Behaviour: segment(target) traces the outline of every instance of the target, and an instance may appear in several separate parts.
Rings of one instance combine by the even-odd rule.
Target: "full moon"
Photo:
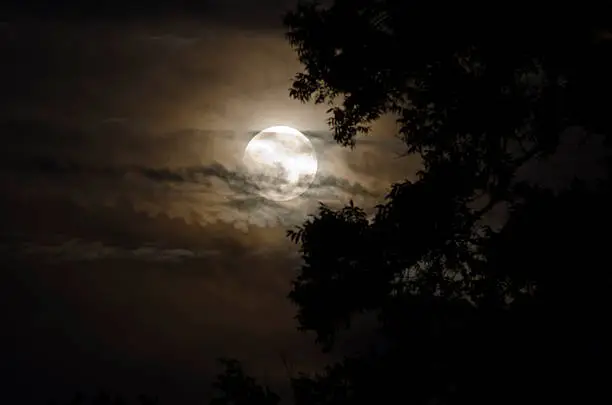
[[[296,129],[286,126],[274,126],[263,130],[253,137],[246,147],[243,158],[243,162],[246,167],[250,181],[260,195],[273,201],[286,201],[297,197],[304,193],[310,186],[316,175],[318,165],[315,150],[307,137]]]

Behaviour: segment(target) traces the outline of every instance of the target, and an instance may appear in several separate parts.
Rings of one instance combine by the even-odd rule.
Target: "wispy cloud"
[[[25,255],[31,258],[38,258],[43,260],[60,261],[85,261],[111,259],[119,259],[162,262],[179,262],[187,260],[213,257],[221,254],[220,250],[193,250],[181,248],[168,249],[153,245],[145,245],[134,248],[128,248],[120,246],[106,245],[101,242],[94,242],[78,239],[72,239],[59,244],[40,244],[32,242],[27,242],[13,250],[12,254]]]
[[[241,152],[252,134],[233,131],[182,130],[160,135],[142,133],[122,126],[115,131],[103,132],[64,129],[40,122],[11,122],[3,125],[4,150],[0,152],[0,177],[16,192],[45,199],[45,192],[95,205],[103,201],[111,202],[127,198],[133,205],[152,212],[170,212],[186,218],[193,211],[205,222],[221,221],[235,223],[239,229],[246,230],[248,226],[271,226],[296,224],[315,208],[319,201],[331,204],[345,204],[349,199],[376,201],[381,191],[372,189],[352,173],[333,150],[318,143],[317,137],[313,139],[320,161],[320,169],[313,181],[302,195],[291,201],[280,203],[261,197],[262,187],[270,188],[287,186],[275,178],[250,173],[242,166]]]

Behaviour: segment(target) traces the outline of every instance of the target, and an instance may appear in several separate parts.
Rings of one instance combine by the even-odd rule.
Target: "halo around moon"
[[[243,161],[247,171],[249,180],[257,193],[266,198],[276,201],[285,201],[293,199],[306,192],[314,180],[317,172],[318,165],[315,151],[309,139],[299,131],[293,128],[285,126],[274,126],[265,129],[253,137],[248,144],[244,152]]]

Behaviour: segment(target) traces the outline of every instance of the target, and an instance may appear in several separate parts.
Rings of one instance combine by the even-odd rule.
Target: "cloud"
[[[0,114],[11,117],[53,118],[64,123],[90,125],[102,122],[110,117],[120,117],[148,130],[165,132],[184,127],[202,127],[256,129],[281,123],[301,128],[325,128],[323,107],[307,106],[286,97],[291,78],[301,68],[281,31],[265,31],[229,26],[217,21],[213,23],[195,17],[191,19],[167,17],[159,20],[125,20],[112,23],[97,22],[21,20],[10,24],[9,35],[0,36],[0,42],[5,50],[0,79],[4,98],[10,100]]]
[[[205,223],[220,221],[229,222],[246,231],[249,226],[292,226],[302,221],[304,217],[316,209],[318,202],[341,205],[351,199],[373,205],[381,195],[380,190],[372,189],[342,163],[348,158],[337,159],[342,150],[322,147],[315,138],[320,170],[304,195],[282,204],[259,197],[260,185],[265,184],[271,187],[278,182],[261,174],[257,178],[242,167],[241,153],[250,137],[249,132],[184,129],[157,135],[133,129],[127,125],[91,130],[59,127],[47,121],[12,121],[1,123],[3,148],[0,152],[0,178],[13,194],[29,198],[66,198],[88,205],[98,206],[126,199],[133,205],[150,213],[167,212],[186,218],[194,213]]]
[[[20,249],[12,252],[32,258],[39,258],[43,260],[60,261],[85,261],[111,259],[118,259],[148,261],[173,262],[181,262],[187,260],[213,256],[217,256],[222,253],[217,250],[192,250],[180,248],[166,249],[160,248],[154,245],[145,245],[131,249],[119,246],[105,245],[101,242],[93,242],[76,239],[72,239],[57,245],[42,245],[34,243],[26,243],[18,248]]]
[[[237,356],[246,362],[260,379],[264,371],[274,384],[285,378],[279,352],[288,350],[295,367],[310,369],[323,360],[307,336],[301,336],[295,329],[292,307],[285,298],[290,278],[299,260],[291,250],[279,245],[283,235],[253,235],[256,240],[234,234],[230,226],[204,227],[165,217],[150,218],[115,207],[105,212],[84,212],[72,207],[64,207],[66,211],[76,210],[73,220],[57,206],[46,201],[29,203],[47,207],[47,216],[28,219],[24,212],[12,211],[15,221],[24,232],[21,250],[11,250],[22,260],[14,261],[3,251],[3,267],[0,273],[0,292],[4,333],[0,338],[5,369],[15,378],[32,385],[33,402],[42,402],[58,392],[65,398],[78,390],[105,388],[129,393],[133,390],[158,394],[167,402],[182,403],[183,396],[206,397],[216,357]],[[52,230],[64,232],[51,235]],[[3,220],[9,216],[3,211]]]
[[[387,140],[364,139],[354,151],[344,150],[331,141],[325,120],[325,107],[305,105],[286,97],[292,76],[302,68],[280,32],[258,31],[217,23],[212,25],[188,18],[148,20],[137,23],[128,19],[109,24],[100,21],[85,24],[73,21],[69,24],[53,18],[34,24],[27,21],[9,22],[10,34],[0,38],[6,49],[6,62],[0,66],[0,81],[6,106],[0,113],[0,184],[10,193],[21,198],[68,199],[84,206],[102,206],[126,200],[135,207],[152,215],[161,212],[182,218],[191,218],[193,213],[205,223],[228,222],[245,231],[250,226],[294,225],[315,209],[319,200],[331,205],[341,205],[353,199],[370,206],[385,193],[389,183],[398,179],[403,163],[389,165],[388,157],[398,145]],[[240,166],[244,147],[255,131],[277,124],[290,125],[302,130],[311,138],[319,159],[319,171],[315,183],[302,197],[280,205],[256,196],[256,183],[246,177]],[[227,6],[209,4],[212,9]]]
[[[28,0],[8,0],[3,3],[2,9],[4,18],[10,20],[16,17],[32,17],[49,20],[73,20],[77,18],[81,20],[116,22],[123,22],[130,19],[186,17],[199,18],[206,22],[212,21],[226,25],[243,28],[260,29],[278,28],[280,24],[282,13],[295,5],[297,0],[259,0],[256,5],[247,0],[181,0],[180,2],[168,0],[150,0],[143,6],[131,5],[119,0],[108,0],[94,5],[73,0],[56,0],[53,8],[44,2]]]

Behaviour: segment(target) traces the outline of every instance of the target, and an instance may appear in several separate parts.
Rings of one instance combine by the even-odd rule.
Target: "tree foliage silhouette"
[[[318,213],[287,235],[299,245],[304,262],[288,296],[297,305],[299,329],[314,331],[324,350],[331,350],[338,329],[350,327],[352,316],[368,311],[377,312],[387,349],[383,355],[364,356],[338,365],[313,378],[303,377],[294,384],[297,402],[322,404],[411,401],[417,403],[532,402],[570,395],[601,393],[600,376],[595,367],[610,359],[605,317],[612,308],[606,296],[612,285],[612,275],[604,269],[611,225],[609,179],[593,189],[579,182],[560,195],[516,180],[517,169],[530,160],[543,158],[556,151],[562,131],[574,128],[612,138],[609,118],[612,62],[610,31],[598,22],[595,9],[560,8],[554,16],[547,10],[505,10],[503,21],[457,5],[444,9],[452,18],[442,19],[437,3],[382,0],[337,0],[329,7],[306,1],[286,16],[287,36],[304,67],[289,92],[300,101],[329,105],[329,123],[337,143],[354,148],[357,136],[369,133],[371,123],[388,112],[398,117],[399,134],[410,154],[420,155],[424,167],[413,180],[395,184],[371,220],[353,203],[338,211],[322,205]],[[497,206],[506,207],[507,221],[495,230],[484,216]]]
[[[362,312],[377,313],[382,347],[344,360],[315,375],[301,375],[291,380],[296,404],[416,403],[421,404],[547,403],[561,399],[581,402],[605,397],[612,337],[607,320],[612,309],[608,296],[612,285],[606,249],[610,244],[612,189],[609,177],[595,186],[577,181],[560,194],[517,179],[517,170],[530,160],[545,158],[556,151],[562,133],[569,129],[604,135],[609,147],[611,136],[612,45],[610,23],[599,19],[603,10],[588,7],[524,8],[517,6],[500,13],[481,5],[472,9],[462,4],[440,6],[435,2],[388,0],[336,0],[328,7],[305,0],[286,16],[287,36],[305,70],[296,76],[289,94],[300,101],[329,105],[329,124],[337,143],[354,148],[358,137],[370,133],[372,122],[387,114],[395,114],[406,154],[421,157],[424,168],[412,179],[395,184],[371,218],[352,202],[338,211],[324,205],[300,226],[288,232],[288,237],[298,244],[303,261],[288,297],[296,306],[299,329],[314,332],[323,350],[333,350],[336,334]],[[487,218],[493,208],[504,208],[507,219],[495,227]]]
[[[219,361],[224,368],[223,372],[217,376],[217,380],[212,384],[215,392],[213,398],[210,402],[210,405],[277,405],[280,401],[280,397],[265,386],[259,385],[254,378],[246,375],[240,363],[233,359],[220,359]]]
[[[382,299],[398,288],[452,297],[468,297],[474,301],[491,300],[483,290],[489,273],[484,273],[479,247],[489,231],[480,219],[495,205],[517,199],[515,172],[526,161],[550,154],[556,149],[561,131],[573,125],[608,135],[611,130],[608,120],[600,113],[610,106],[610,99],[596,96],[610,89],[611,41],[601,40],[603,27],[597,26],[592,18],[568,25],[565,10],[552,21],[535,11],[518,16],[510,12],[503,21],[482,18],[463,8],[452,9],[455,19],[441,21],[436,7],[424,2],[337,0],[327,9],[314,2],[303,2],[286,17],[287,35],[306,70],[297,75],[290,93],[299,100],[330,104],[330,124],[337,142],[354,147],[356,135],[369,132],[371,122],[388,112],[398,115],[399,133],[409,153],[421,155],[424,168],[416,180],[394,185],[371,225],[367,225],[363,213],[351,206],[337,213],[323,207],[318,216],[309,220],[290,237],[299,238],[305,263],[290,296],[299,308],[300,327],[317,331],[320,341],[330,343],[335,325],[346,324],[350,314],[382,305]],[[509,292],[498,291],[499,299]]]

